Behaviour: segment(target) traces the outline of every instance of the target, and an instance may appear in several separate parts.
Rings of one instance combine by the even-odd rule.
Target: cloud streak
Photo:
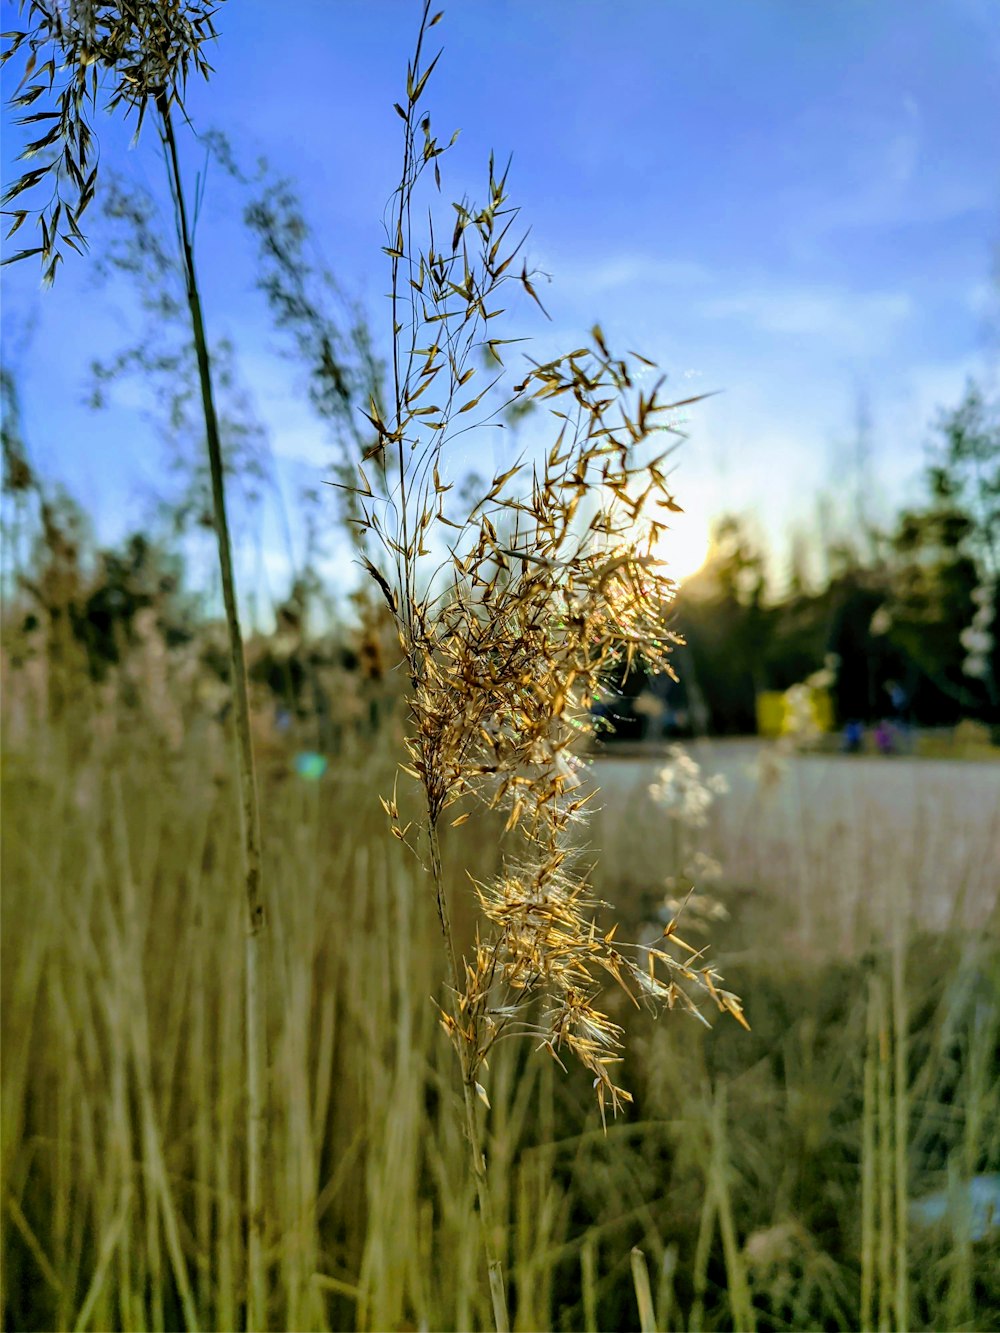
[[[873,351],[898,334],[914,314],[914,300],[905,292],[855,292],[831,287],[771,284],[746,288],[703,300],[694,307],[694,313],[705,319],[725,322],[776,336],[822,339],[856,355]]]

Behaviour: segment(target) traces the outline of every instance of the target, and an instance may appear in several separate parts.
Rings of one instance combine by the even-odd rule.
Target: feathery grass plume
[[[481,390],[470,383],[479,372],[472,353],[511,341],[489,334],[500,289],[513,280],[536,297],[527,267],[511,268],[522,244],[507,241],[517,214],[491,161],[486,205],[455,204],[456,224],[448,247],[437,249],[431,220],[429,249],[419,249],[410,227],[419,179],[443,152],[418,104],[434,61],[422,69],[419,56],[408,74],[403,180],[395,196],[389,246],[393,277],[395,414],[389,423],[370,415],[377,437],[368,453],[395,468],[387,494],[375,495],[362,471],[362,522],[388,559],[368,566],[396,619],[412,686],[411,771],[425,788],[428,828],[435,831],[449,809],[471,793],[508,812],[506,830],[520,830],[523,848],[496,883],[475,885],[492,933],[480,942],[460,990],[458,1027],[475,1073],[493,1042],[525,1022],[526,999],[547,992],[547,1018],[527,1025],[556,1055],[564,1045],[582,1057],[595,1076],[599,1100],[617,1106],[622,1094],[609,1077],[616,1030],[590,1006],[601,972],[672,1005],[684,979],[702,987],[725,1010],[739,1007],[700,970],[678,964],[662,949],[642,950],[664,968],[665,982],[597,931],[568,836],[586,801],[578,797],[572,742],[591,728],[590,704],[613,666],[639,659],[654,670],[670,672],[669,652],[677,637],[665,627],[675,585],[655,550],[676,503],[667,486],[661,437],[677,404],[661,401],[662,379],[647,392],[633,384],[638,356],[613,357],[598,326],[589,345],[546,363],[534,363],[503,405],[532,398],[551,405],[556,437],[546,456],[502,470],[461,524],[447,517],[443,454],[456,438],[495,422],[497,376]],[[424,577],[425,559],[434,563],[441,524],[455,533],[434,578]]]
[[[740,1004],[669,923],[657,947],[624,946],[594,921],[595,905],[574,854],[570,830],[584,813],[571,747],[591,726],[590,706],[612,668],[640,661],[653,670],[671,672],[666,614],[676,586],[655,552],[672,513],[680,512],[665,475],[671,412],[685,404],[664,402],[661,378],[646,391],[635,383],[653,364],[637,354],[614,356],[597,326],[586,345],[545,363],[531,361],[524,379],[505,392],[504,346],[519,340],[497,337],[494,322],[511,283],[541,305],[514,229],[518,210],[509,204],[506,175],[490,159],[485,203],[455,202],[451,234],[441,235],[429,210],[426,243],[417,240],[414,222],[428,168],[439,190],[441,146],[421,99],[440,52],[424,64],[424,37],[440,18],[426,3],[403,104],[395,104],[404,128],[403,174],[386,213],[393,327],[390,417],[371,404],[373,485],[363,466],[355,494],[369,553],[364,560],[394,616],[411,685],[410,773],[424,787],[429,858],[449,963],[452,1004],[441,1020],[458,1048],[482,1215],[489,1215],[474,1096],[489,1104],[481,1076],[493,1046],[510,1036],[529,1036],[559,1061],[568,1051],[591,1072],[602,1117],[631,1099],[613,1073],[621,1057],[621,1028],[597,1006],[602,982],[608,975],[634,999],[700,1013],[688,986],[743,1022]],[[443,818],[470,795],[507,812],[506,833],[519,833],[519,847],[493,882],[473,882],[485,920],[471,957],[459,964],[441,872],[438,832]],[[503,412],[535,401],[551,410],[554,438],[545,455],[500,469],[470,513],[456,519],[449,512],[446,453],[462,437],[482,439]],[[394,800],[383,800],[396,837],[409,840]],[[499,1283],[499,1262],[486,1224],[490,1275]],[[498,1326],[505,1318],[501,1286],[493,1291]]]

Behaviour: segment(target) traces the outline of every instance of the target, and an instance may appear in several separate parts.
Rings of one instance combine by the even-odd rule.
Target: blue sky
[[[553,277],[541,293],[553,321],[517,311],[517,328],[537,335],[543,352],[580,345],[580,334],[598,319],[614,344],[636,347],[662,364],[678,394],[722,390],[691,413],[675,479],[680,501],[700,516],[743,510],[775,541],[792,526],[814,527],[817,492],[825,490],[849,513],[860,400],[870,417],[865,503],[879,513],[916,495],[933,411],[958,401],[968,374],[995,384],[997,284],[992,277],[1000,235],[1000,8],[991,0],[533,0],[455,0],[434,32],[445,49],[427,98],[437,133],[463,132],[444,165],[446,194],[481,193],[488,152],[513,153],[511,193],[531,231],[529,257]],[[420,6],[405,0],[231,0],[220,9],[212,82],[192,87],[188,107],[195,126],[223,128],[245,160],[264,154],[297,181],[326,259],[345,286],[363,299],[380,334],[388,324],[381,213],[399,170],[400,126],[391,104],[400,97]],[[139,519],[142,493],[161,474],[163,450],[133,394],[97,417],[81,405],[89,359],[113,351],[124,329],[139,326],[127,289],[95,283],[90,261],[71,258],[52,292],[43,292],[31,265],[4,269],[4,348],[20,379],[28,435],[37,459],[79,495],[109,536]],[[211,172],[197,244],[211,331],[230,335],[288,486],[322,466],[330,448],[254,289],[250,249],[240,230],[232,186]],[[156,135],[128,151],[129,134],[98,115],[103,164],[163,191]],[[11,179],[18,135],[5,112],[3,180]],[[204,155],[189,141],[185,158],[192,178]],[[17,27],[15,7],[5,2],[3,27]]]

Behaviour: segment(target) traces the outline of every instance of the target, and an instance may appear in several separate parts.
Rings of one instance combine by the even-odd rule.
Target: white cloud
[[[996,203],[997,176],[993,170],[971,172],[962,166],[957,143],[954,154],[942,153],[940,115],[930,94],[922,89],[919,96],[908,92],[890,105],[858,107],[839,102],[819,103],[804,110],[796,121],[796,140],[800,147],[794,170],[776,196],[777,211],[791,221],[788,241],[798,255],[823,254],[831,236],[838,232],[939,225],[972,213],[993,213]]]
[[[597,294],[640,284],[644,285],[690,287],[699,286],[712,281],[711,271],[705,265],[692,261],[663,259],[637,253],[626,253],[606,260],[593,267],[571,266],[566,279],[585,283],[590,290]]]
[[[839,288],[774,284],[740,290],[727,283],[728,294],[701,300],[693,311],[707,319],[743,323],[765,333],[803,337],[820,337],[856,354],[876,349],[897,333],[913,313],[913,300],[904,292],[853,292]]]
[[[659,311],[666,293],[683,301],[676,309],[691,337],[691,320],[708,321],[712,327],[705,330],[713,340],[718,339],[720,322],[778,336],[821,339],[837,355],[864,356],[883,349],[915,314],[915,303],[908,293],[898,290],[855,290],[826,283],[767,278],[757,270],[712,267],[694,260],[665,258],[628,249],[612,255],[566,259],[542,266],[554,274],[555,288],[568,309],[592,308],[596,299],[612,297],[632,307],[631,325],[642,324],[636,313]]]
[[[254,406],[267,429],[274,454],[279,458],[321,466],[330,464],[334,450],[327,429],[311,409],[307,397],[305,373],[300,365],[287,358],[248,347],[240,349],[238,359],[241,379],[251,390]]]
[[[638,287],[674,287],[690,289],[712,283],[715,279],[712,270],[701,262],[684,258],[671,258],[639,250],[626,249],[613,253],[566,253],[555,245],[538,247],[537,238],[529,260],[552,277],[554,291],[561,293],[576,289],[588,298]]]

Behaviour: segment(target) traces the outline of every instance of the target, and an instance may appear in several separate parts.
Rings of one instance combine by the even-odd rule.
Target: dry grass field
[[[349,337],[312,300],[313,283],[331,296],[285,173],[257,221],[266,264],[257,281],[306,370],[312,405],[334,432],[339,511],[308,502],[321,528],[343,521],[372,586],[339,601],[326,651],[305,630],[328,554],[312,529],[296,580],[268,650],[263,629],[244,640],[228,504],[264,533],[251,491],[283,488],[255,457],[239,384],[213,345],[225,312],[203,311],[194,242],[210,157],[181,158],[188,74],[209,76],[213,5],[25,6],[30,30],[7,35],[39,81],[13,100],[51,128],[21,156],[51,151],[7,188],[6,203],[41,190],[39,257],[49,286],[97,189],[98,142],[86,118],[98,100],[156,126],[168,179],[170,247],[118,196],[132,239],[104,260],[178,340],[176,355],[147,342],[113,362],[147,381],[172,441],[206,442],[202,465],[183,457],[197,501],[161,507],[177,547],[169,576],[142,568],[150,543],[132,538],[128,580],[84,541],[84,516],[34,473],[15,424],[4,435],[5,478],[19,523],[4,628],[0,1163],[0,1324],[10,1330],[593,1330],[1000,1329],[1000,766],[817,757],[757,746],[698,746],[653,758],[568,760],[612,678],[668,670],[676,640],[664,620],[677,588],[660,552],[678,512],[668,461],[695,393],[670,401],[645,354],[610,348],[598,323],[580,348],[515,372],[495,320],[513,293],[543,309],[500,159],[489,156],[481,202],[437,200],[450,125],[439,143],[424,98],[440,14],[425,0],[399,103],[400,164],[384,217],[390,318],[385,344],[351,304]],[[908,520],[920,634],[970,647],[960,670],[985,681],[989,589],[959,547],[984,541],[978,519],[935,510]],[[187,537],[215,530],[225,633],[190,606],[167,633]],[[756,654],[768,613],[761,562],[735,545],[720,604]],[[455,462],[489,457],[488,438],[538,409],[552,412],[544,448],[494,454],[492,481]],[[952,429],[948,502],[965,501],[983,410],[970,387],[971,425]],[[851,602],[873,634],[879,609],[859,570]],[[949,629],[941,616],[957,588],[976,612]],[[219,167],[246,184],[225,139],[213,134]],[[980,712],[987,695],[951,690]]]
[[[637,938],[657,937],[669,877],[689,853],[718,860],[714,912],[687,907],[688,939],[710,955],[746,1004],[753,1032],[719,1021],[710,1030],[680,1012],[654,1018],[622,997],[605,997],[629,1042],[622,1078],[636,1102],[603,1132],[587,1077],[519,1044],[497,1049],[482,1117],[516,1328],[987,1328],[1000,1326],[1000,1232],[970,1207],[968,1181],[1000,1172],[1000,1100],[996,858],[999,770],[989,765],[794,758],[777,774],[753,747],[715,746],[697,756],[731,780],[700,828],[681,823],[646,793],[660,762],[598,758],[589,769],[604,802],[588,826],[597,888]],[[240,1328],[244,1314],[242,913],[233,884],[239,849],[223,730],[206,722],[173,748],[134,710],[88,714],[82,706],[69,724],[7,728],[3,776],[3,1312],[7,1329]],[[434,901],[419,866],[387,833],[376,794],[392,789],[393,750],[384,739],[350,745],[318,783],[299,779],[281,748],[272,749],[261,778],[270,897],[266,1253],[269,1321],[273,1328],[478,1328],[491,1323],[447,1041],[432,1000],[442,996]],[[474,924],[466,871],[488,872],[502,857],[502,831],[487,815],[449,833],[443,858],[465,943]],[[942,1219],[928,1226],[914,1203],[938,1192]]]

